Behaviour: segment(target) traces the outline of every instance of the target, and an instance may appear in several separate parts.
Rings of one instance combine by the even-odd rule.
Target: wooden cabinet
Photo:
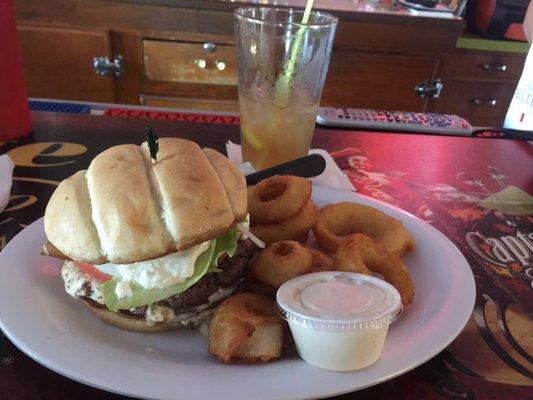
[[[108,0],[47,0],[46,4],[38,0],[14,0],[29,96],[33,97],[141,104],[152,106],[224,111],[237,111],[237,78],[233,29],[235,8],[242,5],[236,2],[190,1],[175,0],[164,6],[146,1]],[[329,70],[322,97],[322,105],[421,111],[433,111],[436,101],[419,98],[414,89],[420,82],[442,77],[443,68],[461,31],[461,21],[457,19],[440,19],[410,16],[404,13],[357,12],[338,10],[339,23]],[[120,53],[124,63],[124,74],[119,77],[97,75],[92,68],[92,57],[105,56],[112,58]]]
[[[525,56],[521,54],[468,50],[457,50],[452,56],[444,82],[444,88],[438,101],[436,111],[444,113],[457,114],[467,119],[471,124],[480,126],[501,127],[514,92],[522,71],[525,60]]]
[[[111,49],[109,33],[103,30],[82,30],[62,28],[53,28],[34,26],[18,25],[18,31],[23,63],[24,72],[29,96],[33,97],[102,102],[115,102],[114,85],[114,78],[110,76],[98,76],[93,69],[93,56],[111,56]]]
[[[415,92],[415,86],[420,83],[434,78],[438,65],[438,58],[432,57],[424,57],[372,54],[337,50],[333,52],[326,82],[323,93],[321,104],[327,106],[363,108],[370,108],[411,111],[426,111],[427,99],[420,98]]]

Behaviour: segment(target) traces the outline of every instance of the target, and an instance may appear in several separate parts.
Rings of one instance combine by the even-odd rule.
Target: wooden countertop
[[[486,38],[467,31],[465,31],[458,40],[456,47],[461,49],[489,51],[494,52],[501,52],[522,54],[527,55],[530,45],[526,42],[522,42],[503,40],[495,40]]]
[[[426,13],[421,13],[402,6],[395,0],[384,0],[380,2],[368,0],[315,0],[314,8],[332,13],[342,20],[352,21],[383,22],[397,22],[402,19],[405,23],[448,25],[457,26],[463,24],[461,17],[439,13],[434,13],[430,16]],[[304,8],[307,0],[243,0],[239,1],[229,0],[110,0],[114,2],[173,7],[201,10],[224,11],[228,12],[240,7],[250,5],[260,6],[297,7]]]
[[[223,44],[233,44],[234,22],[233,10],[244,5],[248,5],[253,2],[233,2],[226,0],[49,0],[45,2],[38,0],[13,0],[17,22],[42,26],[112,31],[168,40],[189,40],[198,34],[202,36],[202,40],[214,40]],[[340,19],[334,46],[338,49],[353,49],[388,53],[433,54],[452,51],[463,28],[463,20],[455,17],[451,19],[426,17],[412,15],[403,9],[396,11],[375,8],[362,11],[357,9],[365,3],[361,0],[348,1],[318,0],[317,5],[326,8]],[[300,4],[304,0],[281,0],[287,4]],[[333,5],[339,5],[338,9],[332,10]],[[353,11],[347,4],[353,4]]]

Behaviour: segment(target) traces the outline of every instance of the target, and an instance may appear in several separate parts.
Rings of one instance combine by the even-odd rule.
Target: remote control
[[[437,5],[439,1],[437,0],[406,0],[406,2],[415,5],[421,5],[427,8],[433,8]]]
[[[468,121],[456,115],[394,111],[366,109],[342,108],[320,107],[318,113],[316,121],[321,125],[381,130],[390,131],[404,131],[416,133],[425,133],[449,135],[464,136],[471,136],[472,128]]]

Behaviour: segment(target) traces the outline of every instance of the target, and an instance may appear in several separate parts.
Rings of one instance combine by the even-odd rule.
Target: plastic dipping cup
[[[350,371],[364,368],[374,363],[380,356],[390,323],[397,319],[403,310],[400,295],[394,287],[383,280],[370,276],[354,273],[329,271],[304,275],[293,279],[283,284],[277,291],[277,308],[282,317],[288,321],[298,352],[303,360],[314,366],[334,371]]]

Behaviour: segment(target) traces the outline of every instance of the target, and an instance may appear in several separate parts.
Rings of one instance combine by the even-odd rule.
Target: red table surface
[[[533,367],[531,355],[533,348],[532,300],[533,258],[532,231],[533,221],[529,196],[533,191],[533,149],[527,142],[384,133],[316,130],[312,147],[327,149],[345,172],[359,192],[401,207],[433,224],[454,241],[469,261],[476,279],[478,294],[474,314],[462,333],[449,348],[427,363],[399,378],[337,399],[444,399],[524,399],[533,397]],[[34,134],[17,141],[0,143],[0,153],[7,152],[16,162],[11,200],[6,210],[0,214],[0,248],[25,226],[41,216],[47,201],[58,182],[80,169],[86,168],[93,157],[105,148],[121,143],[139,143],[143,140],[145,119],[87,116],[34,112],[32,116]],[[46,369],[22,354],[4,337],[0,337],[0,393],[9,393],[12,399],[63,399],[75,397],[81,399],[113,399],[121,397],[79,384]],[[148,121],[160,136],[181,136],[223,152],[226,140],[239,141],[238,126],[234,125]],[[516,204],[513,212],[488,209],[480,205],[482,200],[507,187],[526,192],[519,207],[524,215],[516,215]],[[500,247],[489,246],[480,237],[493,239]],[[467,237],[476,239],[469,243]]]

